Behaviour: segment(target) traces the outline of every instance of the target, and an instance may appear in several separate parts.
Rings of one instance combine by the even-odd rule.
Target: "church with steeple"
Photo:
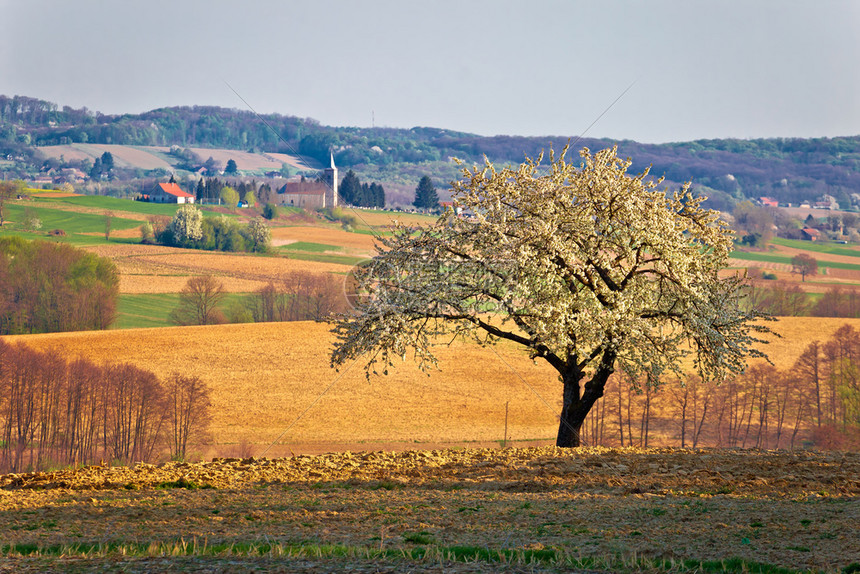
[[[318,179],[313,181],[307,180],[287,182],[278,192],[278,204],[288,207],[298,207],[306,209],[318,209],[338,206],[338,177],[337,168],[334,161],[333,154],[330,154],[330,167],[324,169]]]

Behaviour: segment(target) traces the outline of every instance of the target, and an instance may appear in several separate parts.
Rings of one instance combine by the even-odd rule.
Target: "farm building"
[[[816,229],[810,228],[803,228],[801,232],[802,232],[802,239],[809,241],[817,241],[820,236],[820,231]]]
[[[330,167],[324,170],[321,179],[314,181],[298,181],[288,182],[278,190],[278,202],[282,205],[290,207],[297,207],[309,209],[316,209],[330,207],[336,207],[338,203],[337,189],[338,185],[337,170],[332,155]]]
[[[158,183],[149,195],[149,201],[161,203],[177,203],[181,204],[188,203],[194,203],[195,199],[194,195],[182,191],[176,183]]]

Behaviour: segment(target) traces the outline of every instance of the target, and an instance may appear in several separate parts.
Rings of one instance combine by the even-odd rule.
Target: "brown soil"
[[[580,448],[566,450],[546,448],[343,453],[275,459],[219,459],[204,463],[139,464],[133,467],[88,467],[77,470],[0,476],[0,518],[5,526],[4,544],[64,545],[98,542],[148,544],[183,540],[196,545],[261,541],[284,544],[331,544],[362,548],[412,549],[417,543],[440,547],[469,546],[492,549],[552,549],[567,556],[724,560],[734,557],[788,568],[839,571],[860,556],[856,526],[860,521],[860,456],[856,453],[716,450]],[[84,558],[65,552],[63,557],[39,560],[11,557],[0,559],[0,569],[35,571],[110,565],[111,570],[229,571],[233,569],[267,571],[493,571],[487,564],[440,569],[439,562],[322,559],[310,565],[302,561],[225,558],[178,559],[135,557]],[[499,568],[508,571],[541,571],[546,564],[528,568]]]

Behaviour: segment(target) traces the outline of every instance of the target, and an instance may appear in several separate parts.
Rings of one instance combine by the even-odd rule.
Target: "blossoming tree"
[[[615,148],[592,153],[585,148],[577,165],[567,160],[567,146],[559,156],[551,152],[545,169],[540,156],[513,169],[496,169],[491,163],[464,169],[464,178],[453,184],[452,195],[462,214],[450,209],[429,227],[416,228],[399,227],[394,235],[381,238],[380,253],[354,274],[360,291],[355,313],[340,320],[333,329],[338,339],[331,358],[334,365],[365,358],[368,375],[380,366],[385,370],[410,350],[423,369],[438,365],[431,347],[455,335],[487,345],[504,338],[524,346],[533,358],[547,361],[559,374],[563,399],[556,445],[563,447],[579,446],[580,427],[617,367],[657,382],[661,374],[695,367],[701,376],[719,378],[744,369],[746,356],[763,356],[753,347],[766,327],[756,321],[760,314],[742,307],[743,281],[735,276],[720,276],[730,252],[732,232],[690,192],[689,184],[672,193],[658,188],[662,181],[649,181],[647,172],[628,176],[629,160],[620,159]]]

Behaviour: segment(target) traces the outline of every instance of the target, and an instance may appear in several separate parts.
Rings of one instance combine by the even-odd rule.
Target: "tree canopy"
[[[805,281],[805,277],[808,275],[816,275],[818,270],[818,264],[816,259],[804,252],[793,257],[791,261],[792,267],[792,273],[799,273],[802,277],[802,281]]]
[[[334,365],[365,357],[368,376],[381,365],[384,370],[411,350],[422,369],[437,365],[431,348],[437,340],[447,342],[452,334],[487,345],[503,338],[521,345],[556,369],[564,389],[557,444],[565,447],[579,445],[579,429],[616,367],[654,382],[667,370],[679,375],[688,358],[703,378],[721,378],[744,369],[746,355],[762,356],[753,346],[766,328],[754,321],[762,315],[741,305],[744,284],[739,277],[719,277],[732,246],[732,232],[685,187],[672,193],[657,188],[662,181],[649,181],[647,171],[635,176],[626,174],[631,161],[619,159],[615,148],[593,153],[583,148],[579,166],[566,160],[567,148],[557,157],[551,151],[549,165],[541,167],[542,156],[511,169],[497,170],[491,163],[464,169],[463,179],[453,184],[452,199],[470,217],[460,217],[451,209],[428,227],[399,229],[393,236],[381,238],[382,251],[354,274],[363,296],[357,299],[355,314],[339,321],[333,329],[338,339],[331,358]]]
[[[0,335],[102,329],[108,328],[116,316],[116,305],[119,288],[119,277],[116,267],[110,260],[68,245],[42,241],[28,241],[18,237],[2,237],[0,241]]]

